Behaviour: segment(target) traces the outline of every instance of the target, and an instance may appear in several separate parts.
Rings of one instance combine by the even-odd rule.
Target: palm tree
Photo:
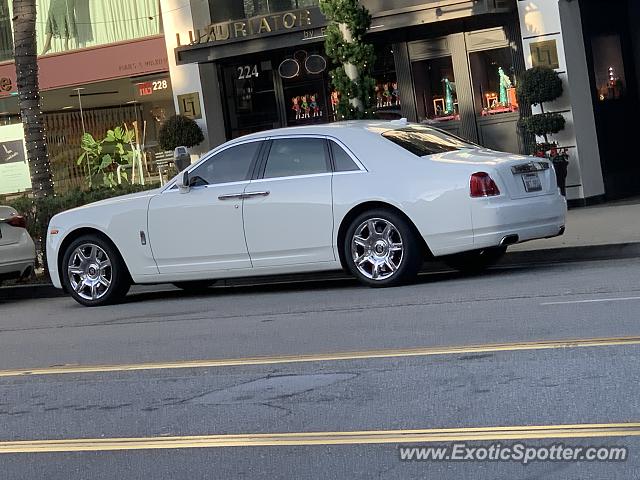
[[[36,0],[13,0],[13,19],[15,58],[20,111],[24,127],[26,148],[34,196],[38,198],[55,194],[49,158],[48,156],[43,114],[41,110],[38,75],[36,31]]]

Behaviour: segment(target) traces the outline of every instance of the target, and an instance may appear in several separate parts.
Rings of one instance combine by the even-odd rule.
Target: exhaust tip
[[[508,235],[503,238],[500,243],[500,246],[505,246],[512,245],[518,243],[520,237],[516,234],[511,234],[513,235]]]

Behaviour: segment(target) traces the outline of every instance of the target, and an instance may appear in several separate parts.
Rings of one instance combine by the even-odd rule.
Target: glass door
[[[277,103],[273,69],[271,61],[256,61],[248,60],[244,62],[222,67],[222,71],[225,101],[225,108],[227,131],[228,138],[235,138],[254,132],[282,127]]]

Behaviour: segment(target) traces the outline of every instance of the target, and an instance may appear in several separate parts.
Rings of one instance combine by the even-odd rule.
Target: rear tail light
[[[6,221],[6,223],[14,227],[19,228],[26,228],[27,226],[26,220],[24,216],[17,215],[10,218]]]
[[[475,198],[480,197],[500,196],[500,191],[496,184],[489,174],[485,172],[479,172],[472,175],[470,181],[470,195]]]

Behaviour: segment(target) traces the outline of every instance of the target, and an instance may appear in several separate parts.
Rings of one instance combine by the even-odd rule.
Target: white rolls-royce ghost
[[[384,287],[407,282],[414,278],[426,257],[441,257],[457,269],[478,271],[497,261],[509,245],[534,239],[558,236],[564,232],[567,205],[558,188],[553,167],[548,160],[487,150],[432,127],[400,121],[363,121],[281,129],[248,135],[216,148],[161,189],[111,199],[58,214],[51,221],[46,242],[49,271],[56,287],[66,289],[81,305],[96,306],[114,302],[125,296],[131,284],[173,283],[185,289],[202,289],[223,278],[346,269],[367,286]]]

